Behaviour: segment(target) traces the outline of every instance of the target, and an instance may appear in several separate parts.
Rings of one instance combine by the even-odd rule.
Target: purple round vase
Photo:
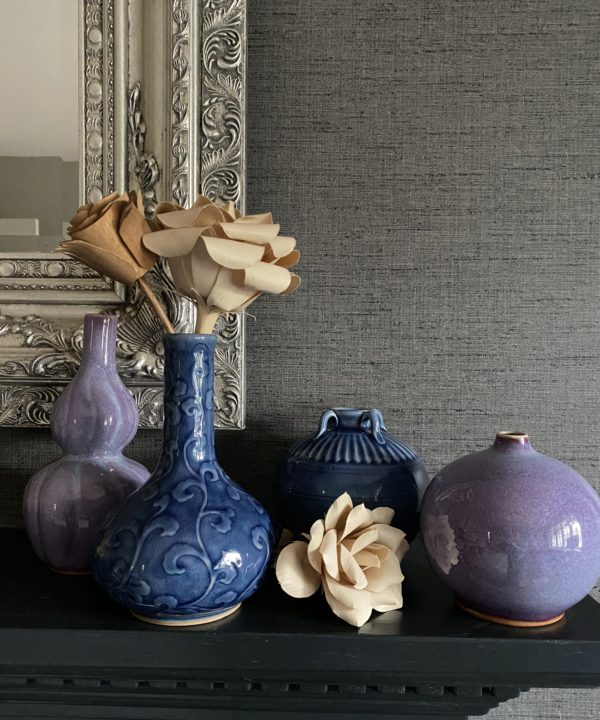
[[[489,449],[465,456],[448,465],[434,478],[423,499],[421,514],[421,529],[425,549],[432,567],[438,577],[454,594],[462,608],[482,618],[509,625],[534,626],[549,624],[562,618],[566,610],[581,600],[593,587],[600,574],[600,500],[590,485],[575,471],[561,462],[535,451],[525,433],[498,433],[495,442]]]
[[[52,435],[65,454],[59,459],[45,466],[32,477],[25,488],[23,507],[25,525],[36,554],[55,570],[67,573],[88,572],[96,533],[109,512],[115,508],[132,492],[145,483],[150,473],[140,464],[123,456],[121,451],[135,436],[138,424],[138,413],[135,401],[119,377],[115,361],[117,318],[106,315],[86,315],[84,321],[83,353],[79,370],[54,405],[51,417]]]

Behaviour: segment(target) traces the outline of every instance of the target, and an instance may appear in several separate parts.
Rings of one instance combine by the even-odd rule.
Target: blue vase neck
[[[189,469],[201,462],[215,459],[214,436],[214,356],[216,344],[216,336],[199,334],[166,334],[164,338],[165,355],[164,436],[163,456],[161,463],[176,464],[185,463]]]
[[[363,422],[368,413],[366,409],[344,408],[331,408],[337,422],[337,429],[344,432],[361,432],[363,429]]]

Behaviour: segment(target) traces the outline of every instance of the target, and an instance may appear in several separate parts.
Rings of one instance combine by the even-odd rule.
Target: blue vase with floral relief
[[[129,497],[101,529],[93,559],[95,579],[113,599],[126,607],[140,619],[162,625],[190,625],[211,622],[231,614],[256,590],[268,565],[274,537],[270,518],[262,505],[227,476],[216,459],[214,445],[214,417],[213,404],[215,335],[173,334],[165,336],[165,411],[163,452],[157,468],[145,487]]]

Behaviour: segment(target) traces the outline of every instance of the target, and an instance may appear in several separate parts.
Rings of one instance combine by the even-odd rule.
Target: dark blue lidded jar
[[[408,445],[386,431],[381,412],[377,409],[331,408],[322,413],[317,433],[296,443],[289,451],[280,464],[278,475],[278,501],[282,525],[296,534],[309,531],[313,521],[324,516],[332,502],[344,492],[349,492],[355,505],[363,503],[370,509],[381,506],[391,507],[396,511],[392,525],[405,531],[409,541],[417,534],[419,522],[418,513],[421,498],[429,483],[427,472],[419,455]]]

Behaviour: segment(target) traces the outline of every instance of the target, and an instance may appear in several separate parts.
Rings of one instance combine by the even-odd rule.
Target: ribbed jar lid
[[[351,408],[332,408],[322,415],[319,429],[315,434],[300,441],[289,450],[288,458],[298,461],[338,464],[366,465],[399,464],[419,460],[419,457],[412,448],[386,431],[380,410],[363,410]]]

